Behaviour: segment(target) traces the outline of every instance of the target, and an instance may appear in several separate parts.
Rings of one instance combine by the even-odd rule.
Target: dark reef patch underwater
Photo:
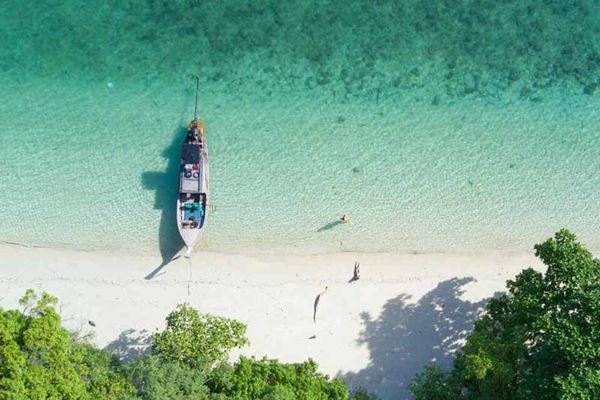
[[[0,68],[2,74],[87,77],[128,76],[135,80],[140,74],[151,81],[153,74],[180,76],[188,72],[199,72],[207,81],[221,81],[232,89],[248,83],[269,95],[272,91],[309,89],[328,86],[343,98],[368,96],[377,99],[387,93],[431,87],[431,103],[471,94],[496,97],[507,91],[535,100],[541,89],[567,82],[575,83],[580,93],[593,94],[599,84],[600,60],[600,2],[593,0],[574,1],[554,0],[503,1],[489,0],[412,0],[288,1],[263,1],[124,0],[120,1],[31,1],[9,2],[0,9],[0,36],[3,46]]]

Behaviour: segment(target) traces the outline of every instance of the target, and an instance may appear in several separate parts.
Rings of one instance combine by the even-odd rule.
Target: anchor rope
[[[191,254],[188,258],[188,272],[187,291],[187,299],[188,303],[191,295],[191,286],[193,281],[192,268],[192,261]]]

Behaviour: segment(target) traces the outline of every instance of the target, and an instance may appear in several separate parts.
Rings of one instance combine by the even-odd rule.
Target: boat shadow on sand
[[[155,190],[155,198],[154,209],[161,210],[161,214],[158,235],[159,250],[162,258],[162,263],[146,276],[145,279],[149,280],[160,274],[163,268],[171,262],[179,257],[178,253],[184,246],[176,226],[176,204],[178,189],[178,179],[180,163],[181,138],[185,136],[186,131],[186,127],[178,127],[174,132],[170,145],[160,155],[168,161],[167,167],[165,171],[148,171],[143,173],[141,178],[144,189]]]

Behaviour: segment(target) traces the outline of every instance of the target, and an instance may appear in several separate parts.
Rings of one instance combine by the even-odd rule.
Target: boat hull
[[[187,139],[182,148],[182,156],[180,168],[180,188],[176,206],[177,224],[179,233],[187,248],[187,256],[191,253],[193,248],[200,240],[207,221],[209,194],[209,173],[208,152],[202,123],[198,139],[190,143]]]
[[[206,162],[205,172],[201,176],[202,181],[204,182],[203,186],[206,188],[204,194],[206,195],[203,203],[204,211],[203,219],[197,227],[187,228],[183,226],[185,214],[181,211],[185,203],[181,198],[181,195],[177,200],[177,224],[180,235],[183,241],[188,248],[193,248],[194,246],[199,240],[207,222],[208,199],[209,195],[208,188],[208,163]]]

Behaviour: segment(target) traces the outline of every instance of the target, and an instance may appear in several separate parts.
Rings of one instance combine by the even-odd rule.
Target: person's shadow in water
[[[176,202],[178,193],[180,161],[180,146],[182,139],[186,133],[186,127],[178,127],[173,134],[172,140],[170,144],[161,154],[168,162],[166,170],[162,172],[158,171],[150,171],[142,173],[142,182],[144,189],[155,190],[155,199],[154,208],[162,211],[161,215],[158,234],[159,249],[161,254],[162,260],[161,264],[146,276],[145,279],[149,280],[160,274],[163,268],[169,263],[179,257],[178,253],[182,249],[184,244],[177,229],[176,222]]]

